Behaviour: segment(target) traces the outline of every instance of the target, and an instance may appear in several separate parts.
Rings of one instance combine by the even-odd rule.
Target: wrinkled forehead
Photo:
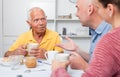
[[[38,7],[35,7],[31,8],[28,12],[28,20],[30,20],[36,17],[41,17],[42,18],[46,17],[45,12],[43,11],[44,10]]]

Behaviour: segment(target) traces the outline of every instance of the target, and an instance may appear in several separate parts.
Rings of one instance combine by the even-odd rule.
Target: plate
[[[19,64],[22,60],[24,57],[23,55],[14,55],[7,57],[3,57],[0,61],[0,65],[7,66],[16,65],[14,64]]]
[[[5,66],[10,66],[14,63],[12,62],[6,62],[2,61],[1,60],[0,65]]]
[[[0,65],[5,66],[11,66],[13,62],[8,61],[8,58],[4,58],[0,59]]]

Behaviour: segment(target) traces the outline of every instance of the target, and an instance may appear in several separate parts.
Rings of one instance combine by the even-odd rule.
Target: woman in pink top
[[[84,77],[120,77],[120,0],[92,0],[93,4],[98,8],[98,11],[102,18],[104,19],[111,24],[112,24],[112,30],[103,37],[99,42],[96,47],[91,61],[90,64],[89,64],[87,69],[85,69],[85,73],[81,76]],[[53,66],[53,71],[51,75],[51,77],[70,77],[70,76],[65,69],[68,64],[69,64],[69,62],[61,63],[60,62],[54,61],[53,65],[52,68]],[[79,3],[79,0],[78,1]]]

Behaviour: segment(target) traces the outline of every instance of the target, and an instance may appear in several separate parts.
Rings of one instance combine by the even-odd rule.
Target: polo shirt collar
[[[36,42],[34,43],[38,42],[33,38],[33,34],[32,29],[30,29],[29,34],[29,41],[32,42]]]
[[[46,29],[45,35],[42,40],[41,43],[41,44],[47,41],[48,40],[49,40],[54,36],[50,35],[49,36],[49,31],[50,30]],[[29,32],[29,41],[34,43],[38,42],[33,38],[32,28]]]
[[[48,40],[49,40],[54,36],[48,33],[50,32],[47,28],[45,34],[45,35],[42,40],[41,43],[41,44],[47,41]]]
[[[102,21],[102,22],[97,28],[95,31],[97,34],[101,34],[104,30],[106,28],[107,24],[105,21]]]
[[[100,24],[100,26],[99,24],[96,30],[94,30],[90,28],[90,31],[92,35],[92,42],[94,42],[98,35],[102,34],[103,31],[104,33],[104,29],[108,26],[106,22],[104,21],[103,20]]]
[[[90,28],[90,31],[92,35],[97,34],[101,34],[104,30],[106,28],[107,24],[105,21],[102,21],[102,23],[98,25],[100,26],[96,27],[98,28],[94,30]]]

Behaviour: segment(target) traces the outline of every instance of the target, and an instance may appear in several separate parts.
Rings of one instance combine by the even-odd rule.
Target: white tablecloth
[[[51,65],[45,64],[39,64],[39,62],[36,68],[26,68],[26,66],[24,65],[19,66],[19,68],[15,70],[13,70],[12,71],[11,66],[6,67],[1,65],[0,63],[0,77],[17,77],[18,75],[22,75],[22,77],[50,77],[51,71]],[[68,69],[69,74],[70,73],[72,77],[81,77],[81,74],[84,73],[80,70],[73,70],[69,68]],[[31,70],[31,72],[24,72],[27,70]]]

